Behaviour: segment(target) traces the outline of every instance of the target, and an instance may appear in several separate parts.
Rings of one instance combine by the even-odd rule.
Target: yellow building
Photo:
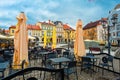
[[[40,27],[35,25],[29,25],[31,24],[27,25],[28,31],[28,35],[36,37],[39,42],[41,39],[41,31]],[[16,26],[12,26],[10,27],[9,28],[9,32],[11,36],[13,36],[16,28]]]
[[[67,41],[72,42],[75,38],[75,30],[66,24],[64,24],[63,27],[64,31],[63,36],[64,34],[64,40],[67,44],[69,42]]]
[[[12,26],[10,27],[9,28],[9,33],[12,37],[13,36],[16,28],[16,26]]]
[[[52,42],[52,35],[53,27],[57,27],[51,22],[50,23],[50,19],[49,22],[39,22],[35,24],[41,28],[41,32],[42,36],[41,34],[42,39],[41,42],[43,42],[44,38],[44,31],[47,31],[47,44],[51,44]]]
[[[30,24],[27,26],[28,30],[28,35],[36,37],[37,41],[41,41],[42,38],[41,37],[42,33],[41,35],[41,30],[39,26],[35,25],[30,25]]]

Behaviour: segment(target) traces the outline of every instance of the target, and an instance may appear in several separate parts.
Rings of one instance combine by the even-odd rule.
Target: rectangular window
[[[14,30],[12,30],[12,33],[14,33]]]
[[[120,23],[120,15],[118,15],[118,23]]]
[[[117,32],[117,36],[120,37],[120,32]]]

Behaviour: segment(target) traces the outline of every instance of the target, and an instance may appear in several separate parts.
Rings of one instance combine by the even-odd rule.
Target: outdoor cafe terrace
[[[86,50],[86,54],[87,54],[87,55],[83,57],[79,57],[76,62],[76,58],[74,57],[74,53],[72,49],[70,50],[68,50],[64,48],[56,48],[56,51],[52,51],[51,49],[45,49],[41,47],[37,47],[33,49],[30,49],[29,52],[29,66],[26,68],[24,68],[25,61],[22,62],[21,65],[18,65],[22,68],[18,70],[13,69],[12,66],[16,66],[17,65],[12,65],[12,63],[13,49],[6,50],[2,51],[4,58],[4,62],[0,61],[0,74],[1,78],[0,79],[5,80],[43,80],[120,80],[120,58],[115,57],[110,55],[106,53],[101,52],[100,53],[98,49],[93,51]],[[88,54],[87,53],[89,53],[91,54]],[[54,56],[53,54],[54,52]],[[113,67],[112,65],[113,63]]]

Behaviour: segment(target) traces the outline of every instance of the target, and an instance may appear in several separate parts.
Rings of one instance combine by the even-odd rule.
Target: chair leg
[[[75,73],[76,75],[76,79],[78,80],[77,69],[76,67],[76,73]]]
[[[0,77],[4,78],[4,71],[2,71],[2,76]]]
[[[45,77],[46,72],[44,72],[43,78],[44,76],[43,80],[45,80],[46,76]]]
[[[114,72],[114,67],[112,65],[113,70]]]
[[[67,79],[69,80],[69,75],[67,75]]]
[[[78,80],[77,72],[75,73],[76,75],[76,80]]]
[[[102,77],[104,74],[104,65],[102,71]]]

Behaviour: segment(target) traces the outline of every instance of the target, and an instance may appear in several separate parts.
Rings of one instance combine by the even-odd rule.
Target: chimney
[[[49,19],[48,21],[49,25],[51,22]]]

